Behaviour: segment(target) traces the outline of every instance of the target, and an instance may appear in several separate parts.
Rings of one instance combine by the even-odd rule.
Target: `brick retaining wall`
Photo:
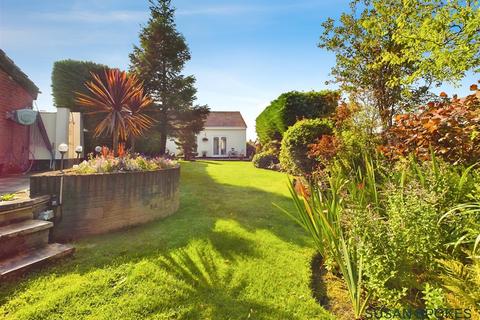
[[[63,185],[63,205],[57,209],[52,236],[55,241],[65,241],[96,234],[100,234],[130,226],[137,225],[168,216],[176,212],[179,206],[179,189],[180,167],[162,170],[145,172],[131,172],[83,175],[65,175]],[[34,175],[30,177],[30,196],[34,197],[47,194],[54,194],[59,196],[61,175],[49,173]]]

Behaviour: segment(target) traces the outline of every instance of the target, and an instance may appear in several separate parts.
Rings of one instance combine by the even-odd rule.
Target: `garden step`
[[[10,201],[0,202],[0,226],[2,226],[21,221],[31,219],[34,217],[34,212],[40,212],[46,210],[51,198],[49,195],[27,199],[22,199],[14,200]]]
[[[16,208],[7,210],[1,210],[0,213],[0,226],[8,225],[9,224],[22,221],[25,220],[32,219],[33,217],[32,207],[18,207],[20,208]]]
[[[30,269],[44,264],[44,263],[52,261],[62,257],[68,256],[74,252],[74,246],[69,245],[54,243],[53,244],[49,244],[41,248],[23,252],[13,257],[4,260],[0,260],[0,279],[11,276],[16,276]]]
[[[44,246],[48,243],[49,229],[53,226],[52,222],[37,220],[27,220],[1,227],[0,228],[0,258],[3,258],[14,255],[18,253],[43,246]]]

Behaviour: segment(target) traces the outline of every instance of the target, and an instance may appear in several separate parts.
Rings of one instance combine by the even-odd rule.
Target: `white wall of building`
[[[226,157],[233,148],[237,155],[246,155],[246,129],[241,128],[217,127],[219,128],[212,127],[208,127],[197,135],[197,141],[198,149],[197,147],[198,156],[202,156],[205,150],[207,157]],[[214,138],[216,137],[220,138],[225,137],[226,139],[226,155],[214,155]],[[208,139],[208,141],[203,141],[204,137]]]
[[[69,147],[68,153],[66,155],[65,159],[72,159],[76,158],[75,147],[79,145],[83,145],[83,127],[81,121],[81,114],[76,112],[71,112],[66,108],[57,108],[57,112],[45,112],[41,111],[40,114],[50,141],[55,152],[55,158],[60,160],[61,156],[57,149],[58,145],[65,142]],[[51,160],[51,156],[43,141],[39,131],[35,124],[31,131],[30,148],[35,160]]]
[[[33,154],[35,160],[51,160],[51,155],[44,143],[40,132],[35,123],[35,125],[31,127],[30,134],[31,132],[30,146],[30,150]],[[53,142],[56,134],[56,112],[40,112],[40,115],[44,124],[47,134],[51,142]]]
[[[198,156],[202,157],[204,150],[207,157],[228,157],[229,153],[233,148],[237,155],[246,155],[246,129],[235,127],[207,127],[197,135],[197,148]],[[216,137],[220,138],[225,137],[226,139],[226,155],[214,155],[214,138]],[[179,154],[179,150],[173,138],[168,138],[166,148],[171,153]],[[202,141],[205,137],[208,141]]]
[[[77,155],[75,151],[76,147],[80,145],[84,147],[83,134],[83,127],[81,113],[77,112],[69,112],[68,123],[68,137],[67,141],[69,148],[67,158],[72,159],[77,158]],[[83,157],[83,153],[79,155]]]

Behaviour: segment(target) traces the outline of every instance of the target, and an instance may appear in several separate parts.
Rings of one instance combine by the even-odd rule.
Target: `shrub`
[[[352,238],[360,237],[364,243],[361,252],[365,260],[364,269],[366,278],[365,285],[377,300],[383,304],[394,307],[413,290],[422,291],[422,284],[417,282],[420,274],[429,274],[435,267],[434,260],[439,257],[440,241],[440,228],[435,224],[438,217],[436,206],[437,199],[436,195],[423,189],[420,185],[413,183],[403,188],[397,185],[391,185],[383,191],[381,205],[385,207],[385,215],[379,210],[365,208],[359,212],[352,212]],[[349,206],[354,207],[356,199],[349,199]]]
[[[279,140],[272,140],[266,143],[267,144],[262,145],[261,150],[264,151],[271,151],[278,155],[279,155],[281,146],[281,141]]]
[[[299,175],[310,176],[317,167],[319,162],[315,159],[309,158],[307,156],[309,145],[317,139],[324,135],[331,135],[333,132],[332,125],[330,121],[323,119],[306,119],[297,122],[297,123],[289,128],[285,133],[281,143],[280,162],[282,169],[293,175]]]
[[[315,143],[308,145],[308,150],[307,154],[308,158],[315,160],[318,164],[314,171],[321,171],[327,166],[329,162],[333,160],[336,155],[338,151],[339,141],[335,136],[326,134],[315,140]]]
[[[330,91],[326,90],[317,92],[313,91],[309,92],[302,92],[294,91],[281,94],[276,100],[272,101],[270,105],[256,118],[256,129],[260,142],[264,144],[272,140],[281,140],[284,133],[287,129],[301,119],[310,119],[329,116],[335,109],[338,103],[339,95],[338,91]]]
[[[480,101],[478,88],[475,84],[472,88],[477,92],[463,99],[459,99],[455,97],[451,100],[445,99],[440,102],[430,102],[420,114],[409,114],[397,115],[395,124],[385,132],[386,143],[381,149],[386,156],[393,159],[413,154],[420,159],[425,160],[430,157],[430,149],[436,155],[451,163],[474,164],[480,157]]]
[[[249,159],[253,158],[253,157],[256,153],[256,145],[254,141],[249,140],[246,144],[246,157]]]
[[[97,73],[101,73],[108,69],[108,66],[87,61],[64,60],[54,62],[52,73],[52,92],[54,103],[56,107],[64,107],[68,108],[73,112],[86,111],[86,108],[80,106],[79,107],[75,100],[77,91],[88,95],[88,91],[84,84],[88,81],[92,79],[91,72]]]
[[[262,152],[255,154],[252,160],[254,166],[258,168],[270,169],[275,167],[275,165],[279,163],[278,157],[271,151],[262,151]]]

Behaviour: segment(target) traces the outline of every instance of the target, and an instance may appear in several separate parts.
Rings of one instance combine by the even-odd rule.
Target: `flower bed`
[[[155,158],[148,158],[138,155],[132,155],[128,154],[121,157],[105,156],[91,157],[87,160],[73,166],[73,167],[69,172],[77,174],[111,173],[114,172],[139,171],[151,171],[161,169],[174,168],[178,166],[177,162],[172,160],[159,157]]]
[[[170,215],[177,211],[179,204],[179,187],[180,169],[177,163],[173,161],[159,158],[149,159],[139,156],[127,156],[119,158],[100,156],[83,162],[79,165],[62,173],[58,171],[34,175],[30,179],[30,193],[32,197],[43,195],[56,195],[61,205],[57,208],[52,237],[58,241],[70,240],[96,234],[104,233],[144,223]]]

